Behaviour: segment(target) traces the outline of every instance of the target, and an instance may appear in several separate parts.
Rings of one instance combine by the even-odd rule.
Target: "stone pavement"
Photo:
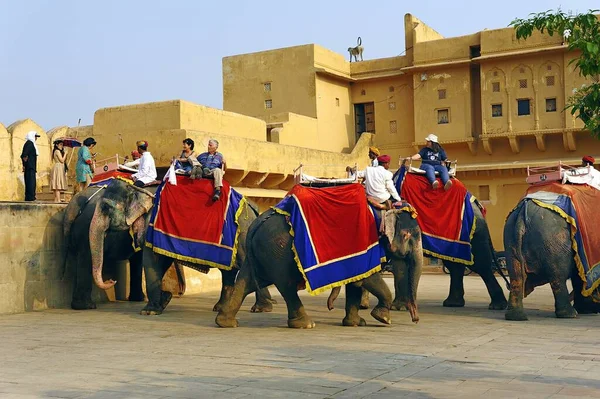
[[[291,330],[286,327],[286,311],[281,297],[276,293],[279,303],[271,314],[250,314],[252,298],[248,298],[239,314],[240,328],[220,329],[215,326],[212,308],[218,295],[173,299],[165,314],[153,318],[137,315],[143,304],[122,302],[102,305],[95,311],[48,310],[0,317],[0,398],[56,397],[61,398],[260,398],[465,398],[470,397],[543,398],[600,397],[600,315],[584,316],[574,320],[554,319],[552,294],[547,286],[536,290],[525,302],[530,319],[527,323],[504,321],[504,311],[487,311],[488,300],[484,285],[477,276],[465,277],[466,308],[448,309],[440,306],[448,290],[449,277],[445,275],[423,275],[419,292],[421,322],[417,326],[411,323],[407,312],[394,312],[392,327],[380,325],[365,311],[360,312],[370,325],[360,328],[347,328],[339,326],[344,314],[342,297],[336,302],[337,308],[330,312],[326,308],[326,295],[315,297],[303,296],[307,310],[317,324],[315,330]]]

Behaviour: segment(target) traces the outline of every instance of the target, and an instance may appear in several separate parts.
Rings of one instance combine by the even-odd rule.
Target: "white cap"
[[[429,134],[426,138],[425,137],[426,141],[435,142],[433,143],[438,143],[438,137],[434,134]]]

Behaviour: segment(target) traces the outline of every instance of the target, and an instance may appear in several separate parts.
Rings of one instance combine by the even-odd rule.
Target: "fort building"
[[[132,152],[138,139],[147,140],[158,167],[166,170],[187,136],[196,141],[199,151],[206,147],[209,138],[217,138],[229,165],[225,178],[239,191],[257,202],[262,211],[278,202],[294,184],[294,170],[302,163],[307,174],[323,177],[343,177],[346,165],[367,166],[367,146],[375,145],[395,159],[416,153],[429,133],[437,134],[451,159],[458,161],[457,176],[487,208],[487,216],[495,249],[503,249],[502,232],[505,218],[526,190],[527,167],[562,162],[577,164],[583,155],[600,155],[600,142],[592,138],[564,106],[573,91],[586,83],[569,62],[577,55],[567,51],[562,37],[537,34],[526,40],[517,40],[513,28],[487,30],[460,37],[445,38],[409,13],[404,17],[404,43],[390,42],[390,53],[403,55],[351,63],[345,55],[311,44],[223,58],[223,111],[179,100],[103,108],[95,111],[93,125],[73,127],[61,126],[46,131],[30,119],[0,126],[0,139],[10,151],[0,162],[0,201],[20,201],[24,194],[20,155],[27,131],[39,132],[38,191],[48,191],[52,140],[57,137],[95,137],[98,160]],[[21,205],[8,204],[2,209],[1,254],[11,266],[0,280],[15,301],[11,311],[62,304],[58,297],[60,267],[56,248],[61,224],[53,215],[63,207],[58,204],[36,213]],[[27,212],[29,224],[44,235],[39,250],[30,248],[27,228],[16,238],[12,220],[20,212]],[[31,253],[46,261],[31,274]],[[76,153],[71,159],[71,173],[75,170]],[[369,42],[362,41],[368,56]],[[37,225],[35,215],[42,215]],[[48,219],[54,221],[49,231]],[[26,300],[18,299],[24,291]],[[44,295],[54,297],[43,301]]]

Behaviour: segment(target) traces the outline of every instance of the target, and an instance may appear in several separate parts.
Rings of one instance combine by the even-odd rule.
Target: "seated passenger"
[[[364,178],[365,182],[365,188],[367,196],[376,199],[378,203],[382,204],[389,200],[396,202],[401,202],[401,199],[392,180],[393,175],[389,170],[390,156],[386,155],[382,155],[377,158],[378,164],[376,167],[370,166],[363,171],[357,171],[358,178]]]
[[[593,169],[594,167],[595,160],[592,156],[588,155],[587,155],[582,158],[582,166],[584,167],[591,166]]]
[[[176,160],[175,169],[188,173],[192,172],[195,166],[201,166],[197,159],[198,155],[194,150],[195,143],[192,139],[188,138],[183,140],[183,150],[180,156]]]
[[[134,185],[138,187],[143,187],[147,184],[156,180],[157,174],[155,162],[150,152],[147,150],[148,146],[148,142],[143,140],[137,142],[137,150],[141,155],[140,159],[138,172],[132,175],[134,181]]]
[[[438,142],[438,137],[433,134],[429,134],[426,138],[426,147],[422,148],[418,153],[406,159],[418,160],[421,159],[422,163],[420,167],[426,174],[426,176],[431,185],[434,190],[438,188],[439,184],[435,176],[435,172],[438,172],[443,184],[445,190],[450,189],[452,185],[447,168],[445,163],[448,159],[444,150]]]
[[[207,152],[202,153],[198,158],[198,160],[202,166],[202,177],[210,177],[214,178],[214,194],[212,198],[213,201],[217,201],[220,197],[223,178],[226,167],[226,162],[222,154],[217,151],[219,145],[218,141],[214,139],[209,139]]]
[[[370,148],[369,146],[369,151],[368,156],[371,161],[371,166],[375,167],[378,166],[378,162],[377,157],[380,156],[380,152],[378,148],[373,146],[371,146]]]

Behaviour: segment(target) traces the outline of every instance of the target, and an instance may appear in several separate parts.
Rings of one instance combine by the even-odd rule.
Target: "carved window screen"
[[[500,92],[500,82],[492,82],[492,91],[495,92]]]
[[[519,82],[519,88],[523,89],[528,87],[528,84],[527,79],[520,79]]]

